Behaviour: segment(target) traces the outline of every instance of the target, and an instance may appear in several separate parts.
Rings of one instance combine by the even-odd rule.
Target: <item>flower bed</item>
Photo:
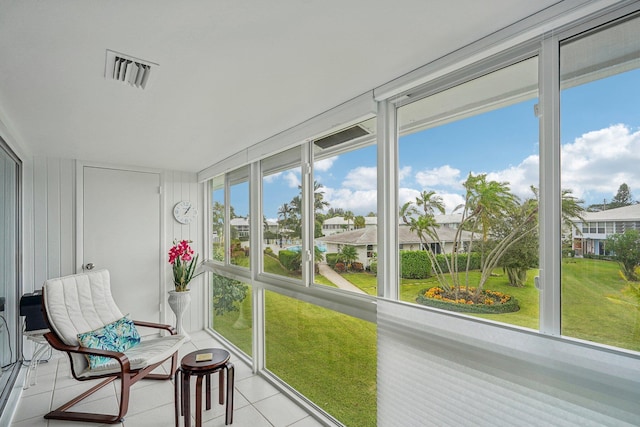
[[[477,297],[475,288],[469,288],[468,292],[463,288],[460,289],[456,298],[453,291],[446,291],[439,287],[434,287],[421,290],[416,300],[420,304],[450,311],[476,313],[491,313],[498,314],[518,311],[520,308],[517,300],[509,295],[499,292],[488,290],[482,290]]]

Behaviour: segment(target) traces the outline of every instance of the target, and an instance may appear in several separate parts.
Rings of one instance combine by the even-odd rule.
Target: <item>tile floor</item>
[[[231,360],[235,367],[235,391],[233,427],[315,427],[323,425],[265,380],[251,372],[250,366],[232,355]],[[43,415],[76,395],[89,388],[91,384],[74,380],[70,375],[67,355],[54,353],[48,363],[41,364],[38,370],[37,384],[23,391],[18,407],[14,415],[11,427],[51,426],[99,426],[93,423],[69,422],[43,419]],[[143,427],[174,426],[173,381],[163,381],[143,380],[132,387],[128,412],[123,423],[114,425],[130,427]],[[107,386],[74,407],[77,411],[90,411],[116,413],[118,404],[116,388],[117,382]],[[212,377],[212,409],[203,413],[203,426],[224,426],[224,406],[217,404],[217,381]],[[181,348],[179,357],[197,349],[223,346],[204,331],[191,334],[192,339]],[[194,412],[192,408],[192,425],[195,425]]]

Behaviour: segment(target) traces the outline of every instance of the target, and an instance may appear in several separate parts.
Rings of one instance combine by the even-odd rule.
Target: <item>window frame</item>
[[[269,290],[377,323],[376,301],[384,300],[398,306],[412,323],[408,328],[427,325],[436,334],[459,333],[462,326],[465,330],[459,335],[471,337],[489,351],[500,351],[502,344],[494,347],[495,339],[507,338],[520,353],[537,352],[532,346],[532,342],[561,347],[571,352],[583,351],[595,360],[616,360],[620,369],[633,369],[640,358],[640,353],[561,335],[560,321],[561,267],[561,242],[560,121],[560,89],[559,50],[562,41],[624,17],[638,9],[637,4],[627,4],[588,14],[575,21],[558,25],[553,29],[496,54],[484,53],[484,58],[449,72],[451,65],[441,65],[445,71],[428,80],[423,76],[407,90],[387,93],[377,96],[378,236],[378,297],[364,297],[319,286],[312,286],[308,276],[311,261],[307,259],[307,273],[302,275],[304,286],[262,272],[261,251],[262,233],[260,224],[251,225],[251,267],[249,272],[239,271],[227,265],[214,265],[224,274],[244,281],[249,273],[253,285],[255,329],[254,334],[254,370],[263,366],[263,331],[264,291]],[[398,164],[397,108],[421,97],[436,93],[530,57],[538,55],[538,108],[540,128],[539,174],[540,192],[540,273],[537,283],[540,295],[539,330],[533,331],[506,324],[497,324],[478,319],[403,303],[398,298],[399,243],[397,234]],[[250,182],[251,216],[262,218],[261,182],[262,176],[257,158],[251,163]],[[296,143],[306,153],[302,159],[303,176],[312,170],[312,140]],[[307,206],[311,206],[313,179],[307,178],[303,183]],[[302,228],[313,235],[313,223],[307,209]],[[396,83],[390,83],[380,88],[382,92]],[[361,115],[353,124],[365,119]],[[229,193],[225,183],[225,199]],[[559,356],[550,356],[559,362]],[[306,239],[308,247],[312,239]]]

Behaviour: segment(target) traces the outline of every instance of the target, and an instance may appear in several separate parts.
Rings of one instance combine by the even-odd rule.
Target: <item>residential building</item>
[[[358,262],[361,262],[364,266],[368,266],[373,259],[377,259],[378,246],[377,243],[377,226],[370,226],[363,228],[344,232],[318,238],[316,240],[322,242],[326,245],[328,253],[338,253],[346,245],[354,246],[358,254]],[[437,230],[439,241],[434,241],[431,237],[425,236],[428,241],[423,242],[415,231],[412,231],[408,225],[401,225],[398,229],[398,235],[399,249],[411,251],[420,250],[426,250],[426,245],[429,245],[430,250],[435,254],[446,253],[451,253],[456,237],[456,229],[449,226],[443,226]],[[471,237],[469,232],[462,231],[462,242],[469,242]]]
[[[354,220],[352,219],[348,221],[343,218],[345,217],[338,216],[330,218],[323,221],[322,227],[322,231],[325,236],[344,232],[354,230],[355,228]],[[377,224],[377,217],[364,217],[365,223],[365,228],[370,227],[375,227]]]
[[[640,203],[627,206],[595,212],[584,212],[582,221],[576,221],[572,234],[573,249],[576,256],[593,255],[607,255],[606,241],[608,237],[614,234],[621,234],[628,230],[640,230]]]

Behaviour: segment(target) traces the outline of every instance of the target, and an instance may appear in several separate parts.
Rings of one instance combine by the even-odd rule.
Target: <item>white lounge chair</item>
[[[120,423],[128,411],[130,387],[141,379],[172,379],[177,365],[177,351],[187,338],[176,334],[174,328],[168,325],[133,320],[135,326],[159,329],[159,335],[142,339],[138,344],[121,352],[80,346],[78,334],[97,330],[113,323],[124,317],[113,300],[110,288],[110,276],[108,270],[98,270],[85,273],[47,280],[43,287],[43,310],[51,331],[44,336],[52,347],[69,355],[72,377],[80,381],[102,378],[106,379],[58,408],[45,415],[45,419],[54,419],[106,423]],[[119,410],[116,415],[66,411],[71,407],[118,378],[120,379],[120,397]],[[88,355],[107,357],[104,364],[91,368],[88,362]],[[150,373],[155,369],[171,358],[171,372],[160,374]]]

